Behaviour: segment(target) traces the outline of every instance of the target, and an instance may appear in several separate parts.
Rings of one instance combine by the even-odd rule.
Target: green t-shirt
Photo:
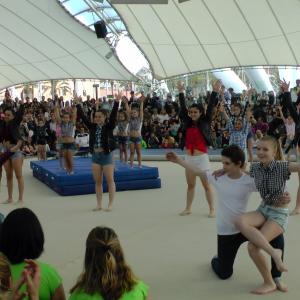
[[[51,266],[41,262],[37,262],[40,268],[40,281],[39,296],[39,300],[47,300],[51,299],[51,298],[58,287],[62,284],[62,280],[55,269]],[[23,263],[12,265],[11,266],[12,277],[14,282],[18,280],[20,278],[21,274],[24,269],[25,265],[24,261]],[[25,287],[24,285],[21,291],[25,291]]]
[[[148,294],[148,290],[149,288],[144,282],[140,281],[139,281],[137,283],[131,291],[124,293],[120,299],[121,300],[145,300]],[[74,292],[70,295],[69,300],[103,300],[103,297],[99,294],[98,293],[91,295],[87,294],[83,292],[76,292],[78,291]]]

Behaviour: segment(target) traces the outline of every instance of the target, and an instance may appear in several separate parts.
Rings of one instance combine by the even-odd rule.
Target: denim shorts
[[[46,145],[47,143],[46,139],[42,139],[40,138],[36,140],[36,145]]]
[[[21,150],[17,150],[9,159],[15,159],[20,157],[23,158],[23,156],[24,156],[22,151]],[[9,150],[5,148],[6,147],[0,146],[0,153],[4,153],[5,152]]]
[[[24,156],[22,151],[19,150],[15,152],[11,157],[12,160],[18,158],[23,158],[23,156]]]
[[[267,220],[271,220],[277,223],[278,225],[282,227],[284,231],[286,231],[288,223],[289,210],[286,208],[276,207],[268,205],[262,203],[258,208],[257,211],[261,213],[265,218]]]
[[[113,160],[112,153],[96,152],[94,152],[92,156],[92,162],[99,165],[103,166],[111,164],[113,164]]]
[[[142,139],[141,135],[140,137],[130,137],[129,142],[131,144],[141,144],[142,140]]]
[[[122,145],[127,145],[128,143],[128,137],[126,136],[118,136],[118,143]]]
[[[61,146],[61,150],[68,150],[75,151],[76,149],[75,143],[62,143]]]

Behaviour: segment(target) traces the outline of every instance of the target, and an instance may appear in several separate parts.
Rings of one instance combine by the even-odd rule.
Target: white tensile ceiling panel
[[[299,17],[300,13],[300,1],[296,0],[203,0],[192,0],[181,3],[177,0],[169,0],[168,4],[155,5],[143,4],[138,5],[130,4],[115,4],[114,6],[127,26],[128,31],[148,59],[156,77],[161,78],[166,78],[191,72],[228,67],[261,65],[298,65],[300,57],[300,41],[299,37],[300,29]]]
[[[105,79],[122,80],[136,80],[133,76],[119,61],[114,55],[109,59],[105,58],[105,55],[110,52],[110,46],[102,39],[97,39],[95,34],[87,28],[83,26],[64,10],[58,2],[53,0],[1,0],[0,5],[0,89],[12,85],[32,81],[71,78]]]

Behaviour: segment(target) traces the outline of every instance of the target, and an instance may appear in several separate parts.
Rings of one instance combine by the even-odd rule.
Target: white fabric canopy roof
[[[0,89],[20,83],[43,80],[73,78],[105,79],[124,80],[135,80],[131,73],[127,71],[114,55],[106,60],[105,55],[110,52],[110,48],[104,39],[97,39],[94,33],[82,25],[71,16],[54,0],[1,0],[0,5]]]
[[[134,40],[144,52],[149,60],[156,78],[164,78],[204,70],[215,69],[238,66],[289,65],[299,65],[300,57],[300,0],[192,0],[179,4],[178,0],[169,0],[169,4],[153,5],[130,5],[118,4],[114,5],[120,14]]]

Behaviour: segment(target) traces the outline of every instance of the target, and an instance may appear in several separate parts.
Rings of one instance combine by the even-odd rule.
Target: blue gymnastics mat
[[[31,169],[33,170],[33,176],[47,185],[59,194],[64,196],[90,194],[95,193],[95,188],[91,170],[92,168],[91,158],[74,158],[74,175],[67,175],[65,171],[60,168],[58,160],[38,161],[34,161],[30,162]],[[154,167],[142,166],[142,169],[135,166],[132,169],[128,164],[124,164],[117,161],[115,164],[115,170],[114,177],[117,191],[148,189],[161,188],[161,182],[159,175],[158,168]],[[104,192],[107,192],[107,185],[104,177],[103,182],[103,188]]]

